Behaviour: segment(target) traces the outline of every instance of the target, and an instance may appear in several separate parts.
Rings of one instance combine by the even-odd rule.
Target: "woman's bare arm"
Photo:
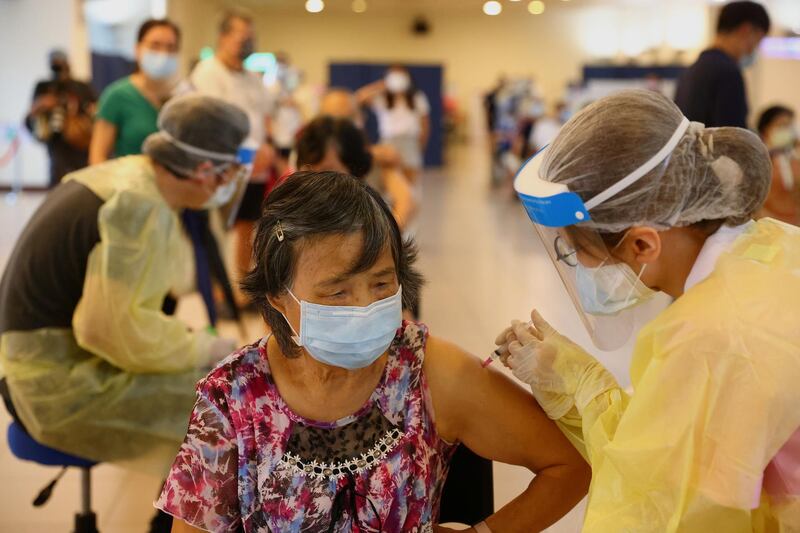
[[[405,229],[407,225],[415,213],[416,209],[416,205],[411,188],[404,174],[399,170],[392,168],[383,168],[381,172],[384,187],[391,201],[392,207],[392,212],[398,225],[401,229]]]
[[[357,90],[355,95],[358,103],[360,106],[370,105],[376,97],[386,90],[385,80],[381,79],[365,86]]]
[[[92,132],[91,142],[89,148],[89,164],[92,165],[104,162],[109,159],[112,153],[117,136],[117,127],[112,123],[99,118],[95,120]]]
[[[461,442],[482,457],[509,464],[524,466],[536,474],[535,478],[523,493],[487,519],[487,525],[495,532],[528,532],[542,530],[555,522],[576,505],[588,490],[591,473],[590,468],[557,427],[543,412],[530,394],[497,370],[481,368],[479,360],[453,345],[432,337],[428,339],[424,369],[429,385],[438,432],[444,440]]]

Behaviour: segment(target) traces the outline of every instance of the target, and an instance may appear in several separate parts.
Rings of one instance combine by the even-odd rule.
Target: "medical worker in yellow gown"
[[[178,286],[193,286],[190,249],[181,235],[180,212],[185,208],[210,208],[229,201],[244,172],[236,154],[249,129],[246,115],[236,107],[211,97],[187,96],[173,100],[160,111],[159,131],[146,139],[142,155],[117,159],[70,174],[42,203],[19,238],[0,282],[0,363],[4,377],[4,398],[12,414],[39,443],[95,461],[110,461],[164,475],[181,442],[195,397],[194,385],[212,365],[232,351],[236,343],[201,330],[192,332],[183,322],[161,311],[166,296]]]
[[[592,464],[593,477],[583,531],[590,532],[800,532],[800,229],[773,219],[753,220],[769,190],[771,169],[768,151],[752,132],[735,128],[708,128],[685,119],[673,103],[654,92],[628,91],[596,101],[569,121],[552,144],[526,164],[516,178],[515,188],[597,346],[614,349],[628,338],[636,305],[661,290],[675,301],[639,332],[630,369],[634,392],[629,396],[593,356],[557,332],[534,310],[529,323],[516,321],[497,338],[505,362],[519,379],[529,384],[537,400]],[[536,307],[546,314],[548,302],[536,302]]]

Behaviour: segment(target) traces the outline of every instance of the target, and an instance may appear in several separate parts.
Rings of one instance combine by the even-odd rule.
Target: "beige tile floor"
[[[508,191],[489,191],[487,175],[489,164],[482,145],[450,149],[447,166],[425,176],[424,202],[419,222],[420,265],[428,281],[423,293],[422,318],[436,335],[454,341],[475,354],[484,354],[490,350],[496,334],[513,318],[524,318],[535,304],[555,326],[575,340],[588,346],[588,339],[521,207],[512,200]],[[56,470],[16,460],[10,453],[4,438],[0,438],[0,532],[39,532],[58,533],[70,531],[72,515],[79,502],[79,478],[77,472],[69,472],[61,481],[51,500],[44,508],[34,509],[30,504],[34,496],[55,474]],[[105,465],[94,468],[93,507],[98,514],[100,529],[105,533],[143,533],[152,513],[151,501],[158,489],[159,479]],[[13,205],[0,200],[0,269],[4,266],[17,235],[41,199],[41,194],[25,194]],[[522,468],[495,465],[495,490],[497,506],[503,505],[522,490],[532,477]],[[597,354],[623,383],[627,384],[628,347],[615,353]],[[181,302],[178,314],[190,323],[202,325],[203,313],[199,298],[190,296]],[[578,532],[582,508],[579,507],[549,531]],[[250,341],[260,335],[263,329],[259,320],[253,316],[247,324]],[[4,409],[0,409],[0,428],[3,436],[9,419]],[[231,323],[223,327],[232,336],[237,331]]]

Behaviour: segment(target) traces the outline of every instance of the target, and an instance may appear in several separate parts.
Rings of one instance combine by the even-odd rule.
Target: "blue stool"
[[[64,474],[69,467],[80,468],[82,477],[81,481],[82,489],[82,508],[80,513],[75,515],[74,533],[98,533],[96,526],[96,515],[91,509],[91,469],[96,463],[61,452],[38,443],[30,436],[20,424],[13,422],[8,426],[7,437],[11,452],[19,459],[30,461],[47,466],[58,466],[62,468],[61,472],[39,494],[33,502],[34,506],[39,507],[45,504],[49,499],[56,484]]]

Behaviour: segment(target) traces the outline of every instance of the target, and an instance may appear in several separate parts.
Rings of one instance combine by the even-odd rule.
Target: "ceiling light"
[[[484,3],[483,8],[483,12],[487,15],[494,16],[500,14],[502,10],[502,6],[499,1],[493,0],[489,0]]]
[[[321,12],[325,8],[323,0],[307,0],[305,4],[305,8],[308,12],[313,13],[317,13]]]
[[[356,13],[364,13],[367,9],[367,4],[366,0],[353,0],[352,5],[352,10]]]
[[[532,0],[528,5],[528,10],[531,14],[536,15],[544,13],[545,9],[545,5],[543,1],[539,0]]]

